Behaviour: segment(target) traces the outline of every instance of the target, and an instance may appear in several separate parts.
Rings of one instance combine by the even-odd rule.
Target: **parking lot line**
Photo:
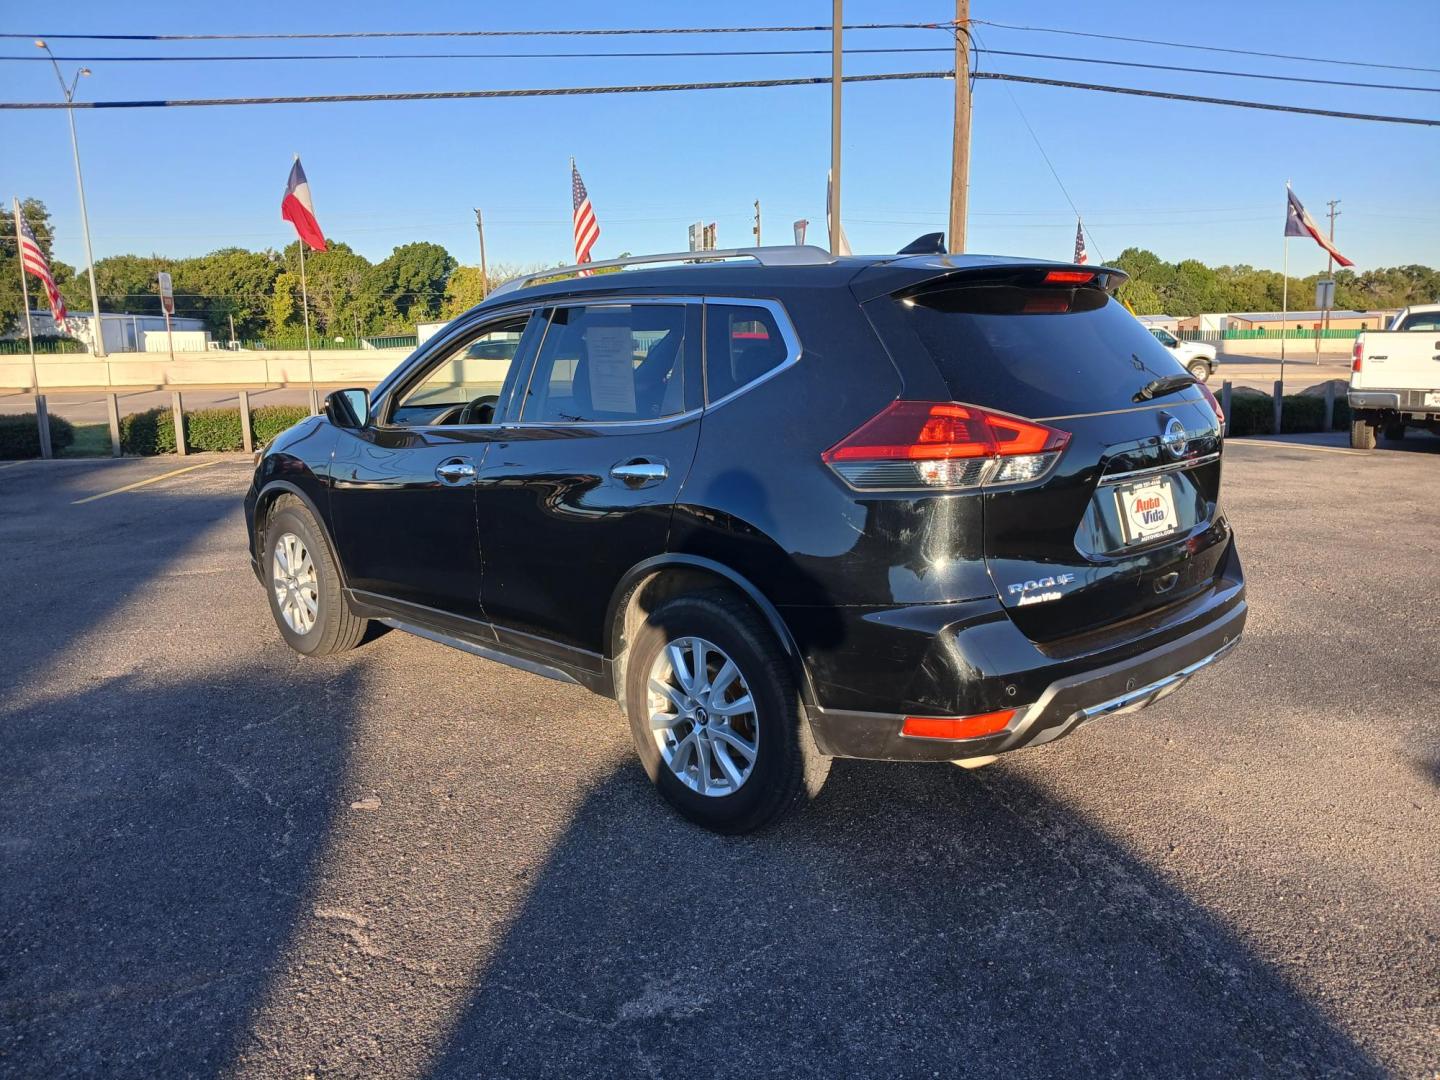
[[[162,474],[77,500],[73,501],[71,505],[79,505],[114,495],[130,491],[173,477],[220,463],[219,459],[192,465],[173,470]]]
[[[0,471],[2,471],[22,465],[28,464],[30,460],[20,460],[6,463],[0,463]]]
[[[1226,439],[1227,445],[1243,445],[1305,450],[1353,456],[1358,455],[1369,455],[1368,451],[1336,447],[1332,447],[1286,441],[1265,439],[1233,438]]]

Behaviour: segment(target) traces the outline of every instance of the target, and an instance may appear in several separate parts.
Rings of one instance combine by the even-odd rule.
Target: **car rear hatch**
[[[966,403],[1003,418],[1019,418],[1057,433],[1046,447],[1064,447],[1037,478],[1015,480],[1017,470],[997,470],[968,497],[983,499],[983,554],[997,594],[1017,626],[1035,642],[1049,642],[1136,619],[1196,595],[1214,584],[1230,533],[1219,511],[1221,432],[1215,400],[1107,290],[1125,279],[1117,273],[1076,267],[1014,264],[941,275],[869,302],[866,309],[891,348],[920,349],[932,360],[939,384],[906,386],[906,396]]]

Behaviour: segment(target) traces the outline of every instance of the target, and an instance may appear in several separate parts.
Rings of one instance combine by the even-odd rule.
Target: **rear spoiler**
[[[851,283],[852,292],[861,303],[886,295],[901,299],[922,290],[953,285],[1014,284],[1036,287],[1051,285],[1058,287],[1099,287],[1112,294],[1130,278],[1118,268],[1010,258],[988,258],[959,254],[902,258],[872,265],[858,273]]]

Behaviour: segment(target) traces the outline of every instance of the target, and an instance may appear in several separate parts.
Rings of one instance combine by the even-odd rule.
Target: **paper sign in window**
[[[592,407],[599,412],[633,414],[637,411],[634,379],[634,364],[635,342],[630,328],[621,326],[592,326],[586,332],[585,338],[588,358],[588,376]]]

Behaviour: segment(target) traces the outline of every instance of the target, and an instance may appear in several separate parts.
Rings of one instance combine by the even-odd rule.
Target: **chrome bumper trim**
[[[1237,645],[1239,641],[1238,636],[1209,655],[1162,679],[1109,700],[1078,711],[1069,718],[1066,724],[1082,724],[1102,716],[1123,714],[1144,708],[1160,700],[1177,690],[1194,674],[1218,660]]]

